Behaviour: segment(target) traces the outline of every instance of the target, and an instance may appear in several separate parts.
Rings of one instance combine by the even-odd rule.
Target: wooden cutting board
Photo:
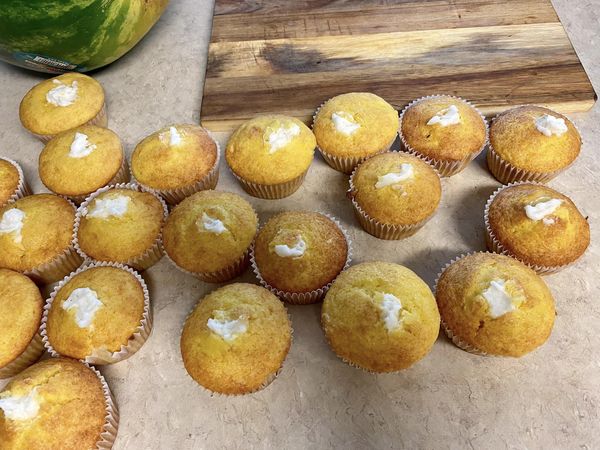
[[[399,109],[414,98],[435,93],[450,93],[471,100],[487,114],[494,114],[511,106],[527,103],[543,104],[564,112],[586,111],[593,106],[597,96],[549,0],[250,0],[216,0],[201,114],[202,124],[212,130],[230,130],[245,120],[260,114],[279,113],[291,115],[309,121],[315,108],[332,96],[349,91],[369,91],[380,95]]]

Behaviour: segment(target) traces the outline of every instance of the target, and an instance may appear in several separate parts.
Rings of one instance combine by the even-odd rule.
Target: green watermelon
[[[166,7],[169,0],[0,0],[0,59],[19,66],[39,71],[54,73],[72,71],[85,72],[109,64],[120,57],[136,45],[139,41],[156,22]]]

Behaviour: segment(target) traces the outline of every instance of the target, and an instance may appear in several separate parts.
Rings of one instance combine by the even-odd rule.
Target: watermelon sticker
[[[17,52],[12,55],[16,61],[20,62],[23,66],[35,70],[48,72],[61,73],[71,71],[85,71],[85,69],[74,64],[54,58],[31,53]]]

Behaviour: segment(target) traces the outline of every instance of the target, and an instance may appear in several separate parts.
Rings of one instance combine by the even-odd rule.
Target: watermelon
[[[72,71],[85,72],[108,64],[116,60],[136,45],[139,41],[157,21],[166,7],[169,0],[0,0],[0,59],[13,64],[42,72],[57,73]]]

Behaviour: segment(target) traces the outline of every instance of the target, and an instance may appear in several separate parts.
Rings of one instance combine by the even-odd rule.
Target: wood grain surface
[[[525,103],[544,104],[565,113],[590,110],[596,99],[596,94],[549,0],[345,0],[330,1],[318,0],[289,1],[283,0],[216,0],[201,114],[202,125],[214,130],[230,130],[245,120],[260,114],[279,113],[291,115],[309,121],[316,107],[332,96],[351,91],[371,91],[383,97],[399,110],[413,98],[436,93],[450,93],[471,100],[487,114],[494,114],[512,106]]]

